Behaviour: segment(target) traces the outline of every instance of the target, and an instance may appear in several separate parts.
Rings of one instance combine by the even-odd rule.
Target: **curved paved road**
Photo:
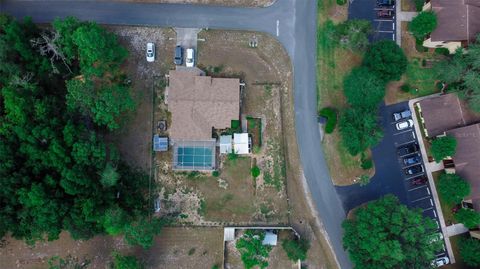
[[[57,1],[8,1],[0,2],[0,11],[5,12],[19,18],[26,16],[31,16],[34,22],[47,23],[58,17],[75,16],[83,20],[92,20],[102,24],[145,25],[168,27],[184,27],[226,29],[261,31],[275,36],[283,45],[292,59],[294,72],[294,91],[297,139],[304,173],[314,201],[342,269],[347,269],[352,267],[347,255],[342,246],[341,240],[342,234],[341,223],[345,217],[345,211],[332,183],[321,147],[316,115],[317,107],[316,78],[316,44],[317,0],[279,0],[268,8],[237,8],[209,6],[107,2],[77,1],[59,0]]]

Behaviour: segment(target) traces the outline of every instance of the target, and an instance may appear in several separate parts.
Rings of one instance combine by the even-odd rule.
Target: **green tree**
[[[245,268],[248,269],[258,266],[260,268],[266,268],[268,265],[268,260],[269,254],[271,250],[271,246],[261,244],[265,237],[265,231],[259,230],[246,230],[240,239],[237,240],[236,245],[237,248],[241,254],[241,258]]]
[[[109,162],[110,163],[107,163],[104,169],[101,173],[101,184],[105,187],[112,187],[116,185],[120,178],[120,175],[115,167]]]
[[[453,205],[458,204],[462,201],[464,197],[468,196],[470,194],[471,190],[469,183],[456,174],[448,174],[444,173],[440,175],[438,186],[438,190],[441,197],[444,201],[448,203]]]
[[[285,251],[286,252],[289,259],[295,262],[299,260],[304,261],[307,257],[307,253],[310,246],[309,242],[304,239],[300,239],[294,240],[290,239],[286,239],[282,241],[282,246]]]
[[[146,249],[150,248],[153,244],[154,236],[158,235],[163,227],[164,223],[161,219],[155,218],[149,219],[145,217],[137,217],[136,220],[126,225],[125,230],[125,239],[128,244],[133,245],[138,245]]]
[[[472,229],[478,228],[480,224],[480,214],[477,212],[473,210],[462,208],[460,210],[456,212],[454,216],[457,221],[464,224],[467,228]]]
[[[343,144],[350,154],[354,156],[377,144],[381,139],[383,135],[381,128],[378,123],[376,114],[376,110],[369,109],[347,108],[341,116],[339,123],[340,132]]]
[[[415,17],[413,19],[409,24],[409,29],[413,35],[417,40],[422,40],[429,34],[437,27],[437,18],[435,13],[430,11],[424,12],[426,11],[422,12],[421,12]]]
[[[386,81],[399,80],[404,72],[406,71],[407,63],[407,59],[403,51],[394,41],[388,40],[382,40],[370,45],[365,54],[363,62],[363,65],[367,67],[379,77]]]
[[[251,168],[251,173],[252,177],[257,178],[260,174],[261,172],[259,167],[257,166],[255,166]]]
[[[344,93],[348,103],[353,107],[358,108],[372,109],[375,110],[379,104],[383,99],[385,95],[385,84],[376,74],[372,72],[367,68],[362,66],[355,68],[345,77],[343,82],[344,88]]]
[[[441,241],[431,243],[431,237],[435,232],[436,226],[431,218],[423,217],[420,210],[412,210],[400,204],[398,199],[392,195],[388,195],[355,210],[351,219],[346,219],[342,225],[345,232],[343,238],[343,243],[344,247],[348,252],[351,260],[357,269],[378,268],[428,268],[435,255],[435,251],[441,249]]]
[[[102,219],[102,223],[105,230],[109,235],[113,235],[115,236],[120,234],[124,232],[126,227],[129,223],[130,219],[125,211],[117,205],[116,205],[106,210],[106,211]]]
[[[476,267],[480,266],[480,240],[478,239],[473,238],[469,238],[467,239],[463,238],[460,242],[459,246],[460,250],[460,254],[463,260],[467,265],[472,267]]]
[[[335,36],[336,40],[340,45],[342,47],[354,51],[361,51],[367,48],[369,43],[368,36],[372,31],[372,27],[370,21],[357,19],[351,19],[337,25],[335,29]]]
[[[450,156],[454,156],[456,151],[457,142],[455,138],[451,136],[442,136],[444,137],[439,137],[433,140],[431,144],[431,152],[433,157],[437,163],[439,163],[445,158]]]
[[[138,260],[135,256],[131,256],[123,255],[115,251],[112,255],[114,260],[113,261],[113,269],[142,269],[145,267]]]

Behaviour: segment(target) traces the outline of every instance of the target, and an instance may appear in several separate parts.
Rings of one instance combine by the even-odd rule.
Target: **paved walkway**
[[[446,228],[446,232],[445,236],[448,237],[450,237],[461,234],[466,233],[469,231],[463,224],[453,224],[455,225],[451,225],[447,227]]]
[[[444,235],[444,238],[448,255],[451,263],[455,263],[455,260],[449,237],[447,234],[447,228],[445,224],[445,220],[442,212],[439,199],[434,180],[433,179],[432,172],[430,169],[430,165],[425,165],[426,172],[431,188],[432,196],[434,200],[438,218],[440,221],[441,230]],[[414,104],[424,99],[439,95],[438,93],[433,95],[427,96],[409,100],[409,107],[412,112],[412,119],[416,125],[415,132],[420,148],[423,160],[424,163],[428,163],[428,156],[425,147],[420,129],[417,123],[419,122],[415,110]]]
[[[425,164],[429,167],[427,167],[427,170],[433,173],[434,172],[444,170],[444,167],[443,162],[437,163],[435,161],[433,162],[427,163]]]
[[[396,42],[401,48],[402,37],[401,39],[402,30],[401,23],[405,21],[407,22],[412,20],[418,13],[419,12],[405,12],[401,10],[401,1],[403,0],[397,0],[396,7],[396,26],[397,24],[396,31]]]

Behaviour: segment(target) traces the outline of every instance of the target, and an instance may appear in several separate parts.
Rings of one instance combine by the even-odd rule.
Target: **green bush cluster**
[[[290,239],[286,239],[282,241],[282,246],[285,251],[286,252],[289,259],[295,262],[299,260],[304,261],[307,257],[307,253],[310,247],[310,245],[308,241],[304,239],[298,239],[294,240]]]
[[[451,158],[455,155],[457,143],[455,137],[449,136],[445,136],[443,137],[439,137],[434,139],[431,144],[431,153],[436,162],[439,163],[445,158],[450,156]]]
[[[257,166],[255,166],[251,168],[251,173],[252,177],[256,178],[260,175],[261,171],[259,167]]]
[[[326,108],[321,109],[319,113],[319,115],[325,118],[326,118],[327,121],[325,127],[325,132],[328,134],[332,133],[334,130],[336,126],[337,122],[337,113],[335,109],[328,107],[324,107]]]

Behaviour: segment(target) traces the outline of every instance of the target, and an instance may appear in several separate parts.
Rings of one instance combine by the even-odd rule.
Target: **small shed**
[[[221,136],[220,137],[220,154],[227,154],[232,152],[232,136],[230,135],[223,135]]]
[[[234,152],[237,154],[249,154],[250,152],[250,138],[248,134],[249,133],[235,133],[234,136],[233,142]]]
[[[265,245],[276,246],[277,244],[277,234],[271,231],[266,231],[265,233],[265,237],[261,244]]]
[[[224,240],[225,242],[232,241],[235,239],[235,228],[231,227],[225,227],[224,230]]]
[[[161,152],[169,151],[168,150],[168,137],[161,137],[158,135],[154,135],[153,140],[154,147],[154,151]]]

